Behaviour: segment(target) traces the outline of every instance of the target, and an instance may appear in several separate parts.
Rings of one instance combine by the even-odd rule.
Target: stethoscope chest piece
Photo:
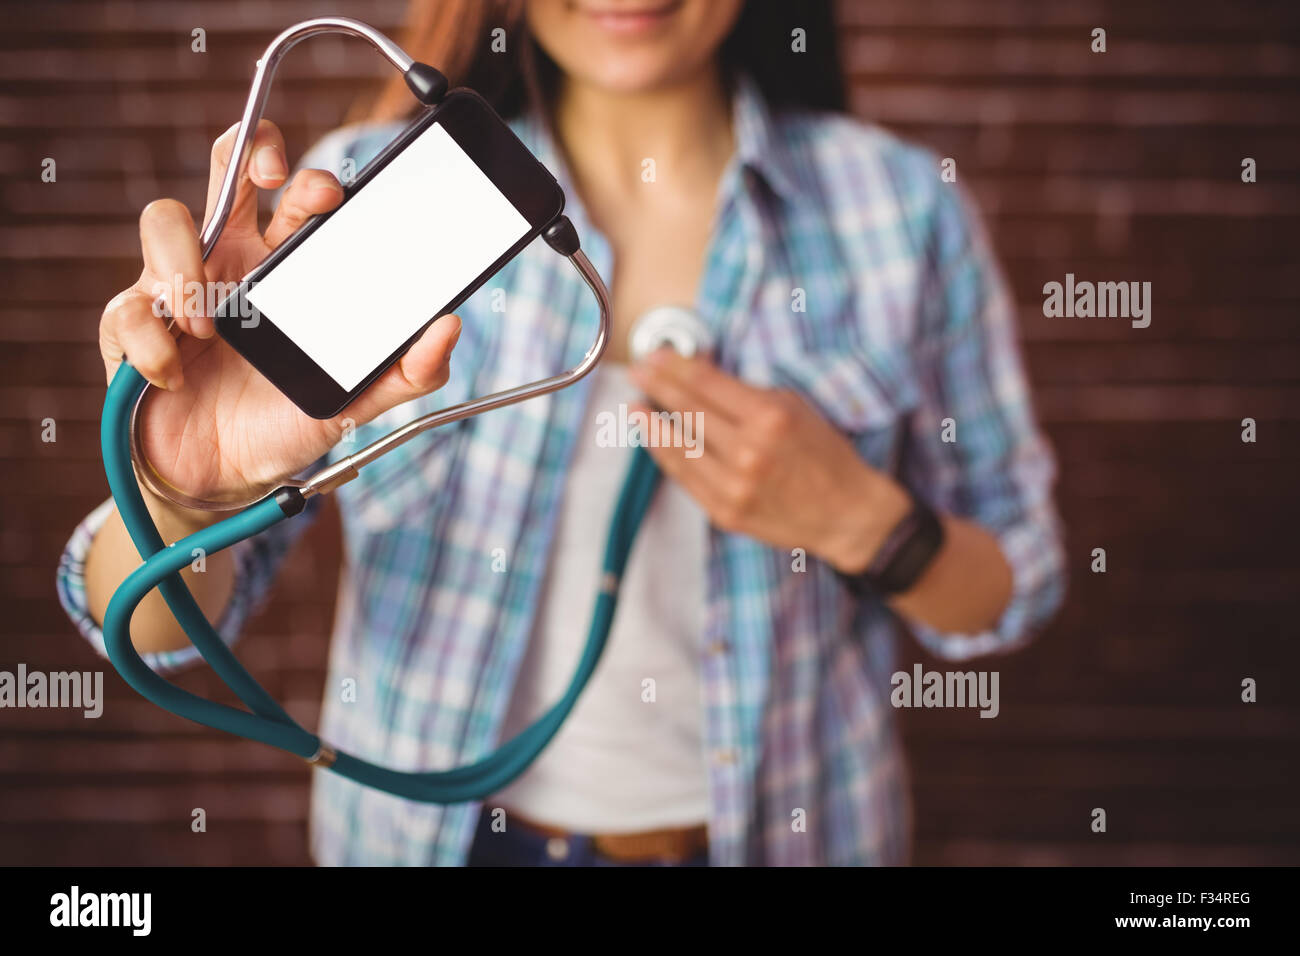
[[[284,480],[271,494],[254,501],[204,502],[167,487],[148,464],[136,418],[148,382],[125,360],[108,387],[101,424],[101,441],[106,473],[117,509],[144,563],[119,585],[102,619],[103,644],[113,666],[137,692],[164,709],[195,722],[279,748],[333,773],[406,799],[449,805],[481,799],[497,793],[523,772],[550,741],[573,708],[604,649],[617,599],[616,586],[656,486],[659,472],[646,454],[643,467],[630,468],[618,501],[605,552],[603,576],[616,585],[599,592],[581,661],[563,696],[542,715],[493,752],[468,765],[441,771],[397,771],[333,748],[295,721],[242,666],[179,575],[197,553],[215,554],[304,511],[308,497],[329,492],[357,476],[358,470],[424,431],[567,387],[594,369],[605,351],[611,327],[611,306],[605,284],[585,256],[570,221],[561,215],[541,233],[547,244],[569,260],[600,304],[596,338],[579,364],[551,376],[429,412],[301,480]],[[204,260],[212,250],[233,207],[239,176],[247,161],[275,67],[283,53],[308,36],[336,33],[364,38],[404,74],[407,84],[426,107],[439,101],[447,86],[441,72],[414,61],[378,30],[349,18],[325,17],[299,23],[277,35],[260,60],[215,209],[200,238]],[[248,709],[242,709],[198,696],[167,681],[141,658],[131,639],[130,619],[143,599],[156,588],[199,653]],[[137,475],[160,495],[188,508],[235,512],[169,545],[162,539],[137,481]],[[675,332],[668,339],[674,346],[687,341]]]
[[[666,345],[686,357],[712,355],[714,343],[712,332],[697,312],[690,308],[674,305],[666,305],[649,309],[637,319],[629,335],[629,351],[632,362],[639,362],[656,350]]]

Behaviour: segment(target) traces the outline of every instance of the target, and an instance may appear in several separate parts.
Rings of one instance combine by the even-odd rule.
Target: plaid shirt
[[[909,632],[932,653],[954,660],[1015,648],[1050,618],[1065,590],[1060,525],[1051,498],[1053,455],[1034,421],[1013,328],[1013,310],[979,227],[955,186],[941,182],[937,157],[843,115],[770,114],[753,84],[742,79],[733,103],[737,150],[723,177],[696,308],[716,334],[720,367],[750,382],[797,389],[851,440],[866,461],[897,476],[939,509],[972,518],[997,536],[1014,572],[1014,596],[995,628],[980,634],[937,633],[913,624]],[[475,761],[495,747],[539,600],[568,463],[585,419],[586,379],[570,389],[441,429],[380,460],[339,490],[347,555],[322,717],[322,737],[342,749],[403,770],[443,768]],[[901,623],[883,604],[851,598],[827,565],[712,528],[706,565],[707,609],[699,644],[713,864],[890,864],[908,859],[910,824],[905,767],[889,697]],[[597,326],[597,306],[567,262],[536,241],[466,303],[449,386],[367,425],[329,457],[345,455],[414,415],[551,373],[579,361]],[[312,848],[323,864],[458,864],[464,862],[481,805],[434,806],[408,802],[321,771],[314,779]],[[304,516],[236,548],[237,592],[218,627],[231,642],[271,584]],[[570,215],[597,270],[611,276],[612,252],[580,207],[557,151],[539,123],[525,120],[515,130],[566,187]],[[82,569],[89,540],[108,512],[106,505],[75,532],[59,569],[60,598],[85,635],[102,649],[102,638],[86,612]],[[396,126],[336,131],[312,152],[307,165],[357,169],[395,135]],[[193,648],[152,659],[159,670],[183,666],[197,657]],[[355,678],[356,701],[343,702],[339,687]],[[956,441],[943,441],[944,419],[955,421]],[[503,548],[509,573],[493,568]]]

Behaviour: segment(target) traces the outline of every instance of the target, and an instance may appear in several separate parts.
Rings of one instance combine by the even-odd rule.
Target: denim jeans
[[[594,850],[591,837],[577,834],[563,839],[551,838],[506,821],[506,831],[493,833],[491,813],[482,813],[467,862],[467,866],[549,866],[572,867],[590,866],[603,867],[626,866],[709,866],[707,850],[681,863],[626,863],[605,858]]]

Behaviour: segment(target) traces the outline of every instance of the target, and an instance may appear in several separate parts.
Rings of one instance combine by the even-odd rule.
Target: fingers
[[[404,401],[442,387],[447,381],[450,357],[461,333],[462,325],[460,317],[454,314],[439,317],[394,367],[408,390],[406,395],[399,397],[399,401]]]
[[[154,310],[154,298],[137,287],[122,292],[108,303],[100,322],[100,344],[110,382],[122,359],[127,359],[145,378],[158,387],[176,390],[183,382],[179,350],[176,342]]]
[[[647,363],[629,368],[629,375],[659,409],[671,413],[694,416],[702,426],[707,418],[709,450],[714,455],[725,455],[738,445],[740,426],[737,421],[744,414],[744,405],[734,408],[724,408],[720,402],[701,394],[687,383],[673,376],[659,373],[656,366]],[[704,430],[701,426],[698,430],[702,437]],[[726,373],[716,372],[724,377]]]
[[[756,528],[780,526],[790,512],[789,502],[777,496],[783,466],[801,452],[798,443],[815,433],[806,404],[791,392],[755,387],[729,376],[704,359],[686,359],[662,350],[633,371],[633,377],[653,401],[665,408],[682,411],[681,417],[660,415],[660,441],[649,443],[649,452],[664,472],[683,486],[702,507],[716,526],[730,532],[753,533]],[[689,409],[694,409],[695,442],[687,432]]]
[[[702,357],[685,358],[670,348],[659,348],[635,367],[634,377],[650,396],[665,408],[685,407],[710,411],[730,421],[738,423],[743,419],[745,409],[762,396],[765,390],[751,386],[717,368],[713,363]],[[670,402],[661,401],[657,393],[674,396]]]
[[[336,208],[342,201],[344,194],[342,187],[333,175],[323,170],[313,169],[304,169],[299,171],[283,194],[266,232],[265,241],[272,248],[276,247],[313,216]]]
[[[259,123],[253,138],[248,162],[237,183],[235,200],[223,232],[234,237],[258,234],[257,211],[257,188],[274,189],[283,184],[289,172],[283,137],[279,129],[268,120],[262,119]],[[205,223],[212,217],[232,154],[239,127],[237,123],[220,136],[214,143],[211,156],[209,185],[205,215]]]
[[[685,428],[672,418],[639,403],[631,408],[629,412],[646,416],[646,421],[657,415],[658,440],[645,442],[646,449],[666,475],[679,483],[711,516],[722,509],[727,499],[727,492],[732,483],[731,471],[718,455],[702,453],[703,429],[696,427],[691,435],[686,434]],[[710,448],[714,447],[710,433]]]
[[[446,384],[450,373],[450,357],[461,331],[461,320],[456,314],[448,314],[437,319],[403,357],[362,394],[347,414],[363,422],[368,421],[391,408],[436,390]]]
[[[213,333],[213,324],[205,309],[205,274],[198,235],[188,209],[176,200],[164,199],[151,202],[141,213],[140,231],[145,270],[136,288],[161,302],[154,312],[163,326],[168,313],[185,332],[199,338],[209,338]]]
[[[205,310],[205,275],[199,241],[189,210],[177,200],[164,199],[151,202],[141,213],[140,230],[144,267],[137,283],[108,302],[100,322],[100,347],[110,381],[124,357],[154,386],[174,390],[181,387],[183,380],[179,348],[167,325],[170,316],[183,331],[199,338],[209,338],[214,330]]]

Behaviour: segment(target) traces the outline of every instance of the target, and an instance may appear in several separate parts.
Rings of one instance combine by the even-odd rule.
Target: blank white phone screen
[[[423,325],[530,231],[528,222],[438,122],[432,124],[249,291],[247,300],[296,344],[344,390],[350,392]]]

